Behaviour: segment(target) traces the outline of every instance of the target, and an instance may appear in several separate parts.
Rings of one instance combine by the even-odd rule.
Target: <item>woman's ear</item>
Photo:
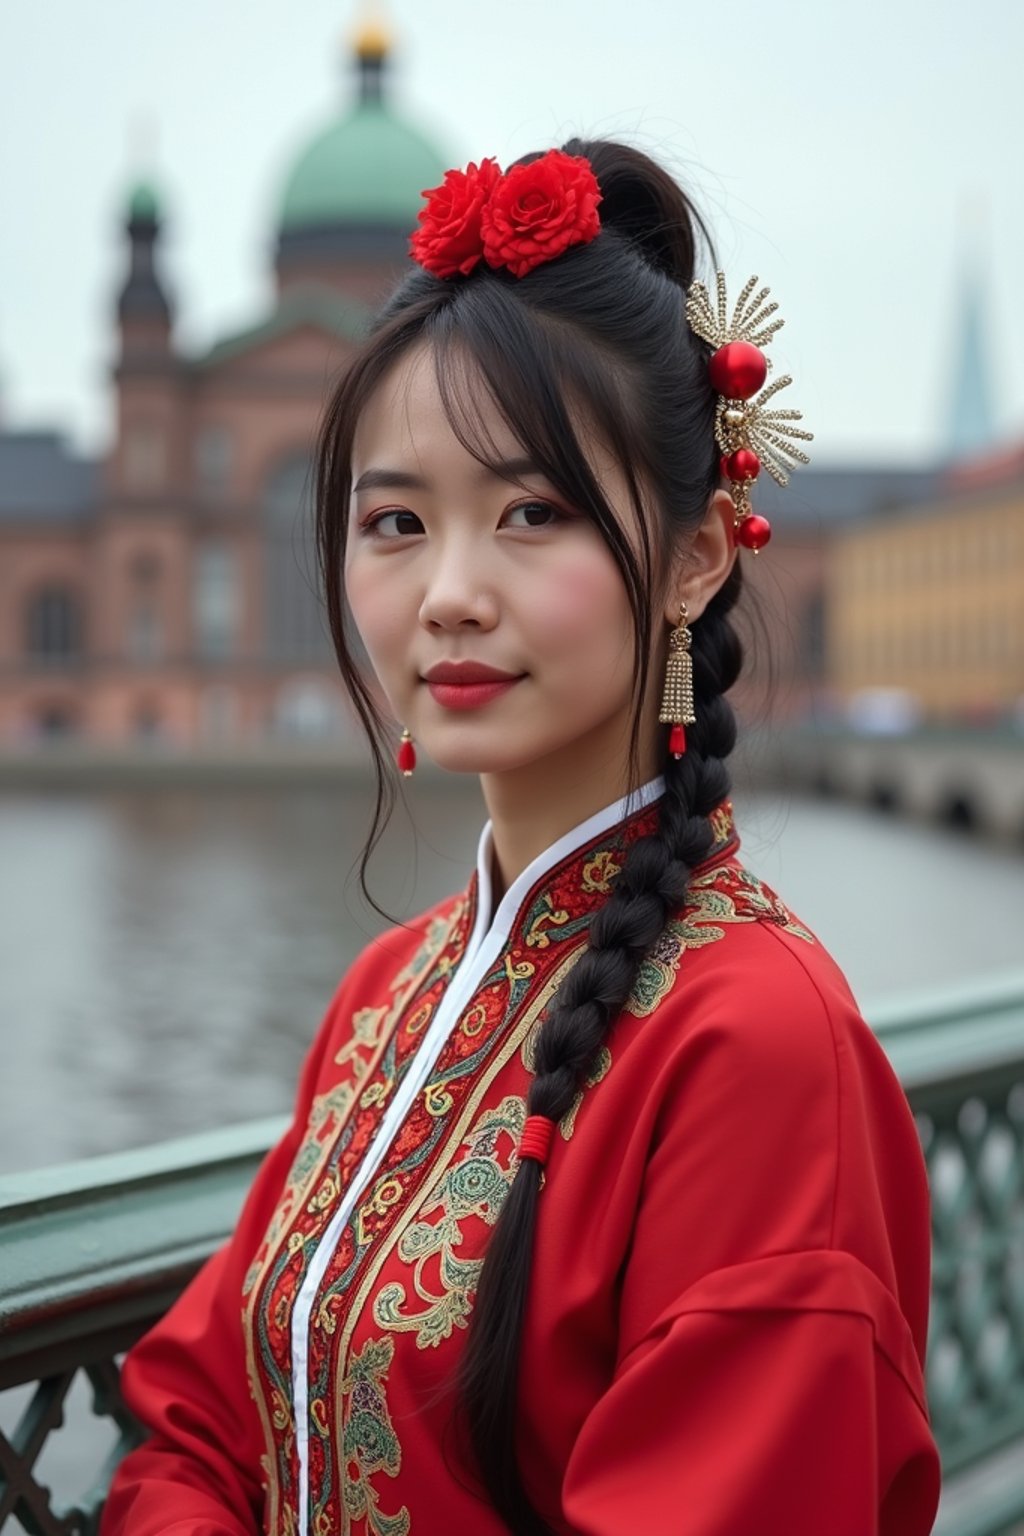
[[[731,493],[721,488],[712,493],[704,519],[691,539],[680,549],[667,591],[665,617],[673,627],[678,623],[681,602],[686,602],[689,623],[698,618],[727,578],[738,554],[733,535],[735,508]]]

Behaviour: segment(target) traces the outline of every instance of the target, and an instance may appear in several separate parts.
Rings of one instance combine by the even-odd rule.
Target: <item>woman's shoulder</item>
[[[466,891],[448,895],[417,914],[390,926],[367,941],[338,978],[321,1028],[334,1029],[340,1021],[351,1020],[354,1011],[368,1010],[406,998],[433,969],[455,964],[463,946],[471,914]]]
[[[388,927],[368,941],[354,960],[352,970],[359,973],[391,970],[403,978],[406,967],[425,964],[449,945],[465,937],[465,932],[472,917],[470,892],[463,890],[444,897],[420,912]]]
[[[758,999],[764,1006],[784,995],[791,1005],[801,996],[814,1012],[814,997],[819,996],[823,1005],[860,1015],[848,983],[836,960],[808,923],[788,905],[779,893],[733,854],[698,867],[692,874],[683,903],[671,914],[660,938],[640,967],[629,1009],[640,1016],[650,1015],[671,997],[683,1002],[689,988],[699,987],[705,1000],[710,990],[731,1007],[737,1000]],[[686,973],[686,988],[676,990],[681,971]]]
[[[818,1118],[821,1143],[833,1142],[852,1119],[887,1121],[901,1145],[912,1145],[917,1136],[906,1096],[880,1040],[865,1017],[839,964],[814,932],[765,881],[732,856],[694,874],[687,897],[641,965],[626,1012],[636,1017],[628,1031],[661,1066],[649,1079],[652,1097],[670,1104],[678,1094],[691,1095],[694,1074],[706,1081],[708,1100],[721,1093],[720,1113],[735,1124],[739,1136],[770,1134],[772,1124],[782,1131],[797,1117],[806,1125]],[[856,1138],[847,1136],[843,1151],[852,1150]]]
[[[927,1175],[912,1110],[884,1047],[860,1009],[840,966],[819,938],[767,883],[732,856],[696,873],[685,901],[642,966],[628,1011],[640,1015],[624,1032],[622,1056],[630,1060],[636,1119],[645,1133],[650,1156],[696,1158],[699,1168],[719,1170],[721,1187],[731,1187],[737,1230],[731,1263],[760,1223],[762,1205],[784,1224],[764,1239],[763,1252],[839,1248],[858,1256],[900,1299],[920,1343],[927,1311],[919,1260],[928,1243]]]

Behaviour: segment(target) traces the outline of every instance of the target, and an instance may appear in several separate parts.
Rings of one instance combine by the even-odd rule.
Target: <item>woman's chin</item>
[[[432,743],[426,739],[418,740],[414,735],[414,740],[423,757],[445,771],[462,774],[494,774],[512,771],[523,767],[532,760],[532,755],[509,745],[440,741]]]

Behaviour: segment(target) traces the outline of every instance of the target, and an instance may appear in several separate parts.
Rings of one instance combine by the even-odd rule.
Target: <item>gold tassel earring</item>
[[[670,636],[665,683],[659,722],[671,724],[669,753],[678,760],[686,751],[685,725],[695,725],[692,675],[691,634],[688,625],[687,605],[683,601],[680,606],[680,620]]]

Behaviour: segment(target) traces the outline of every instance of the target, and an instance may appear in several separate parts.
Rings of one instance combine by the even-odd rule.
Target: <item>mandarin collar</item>
[[[493,911],[491,864],[493,849],[492,823],[488,818],[479,837],[476,867],[471,878],[469,892],[473,923],[468,948],[473,953],[485,935],[495,930],[508,937],[518,930],[526,913],[530,912],[550,888],[570,879],[585,907],[602,905],[609,887],[605,879],[588,878],[587,871],[597,860],[621,858],[634,840],[655,830],[658,819],[657,802],[665,792],[664,778],[659,775],[586,818],[549,845],[514,879]],[[711,863],[735,851],[739,845],[731,800],[725,798],[710,815],[715,840],[703,864]]]

